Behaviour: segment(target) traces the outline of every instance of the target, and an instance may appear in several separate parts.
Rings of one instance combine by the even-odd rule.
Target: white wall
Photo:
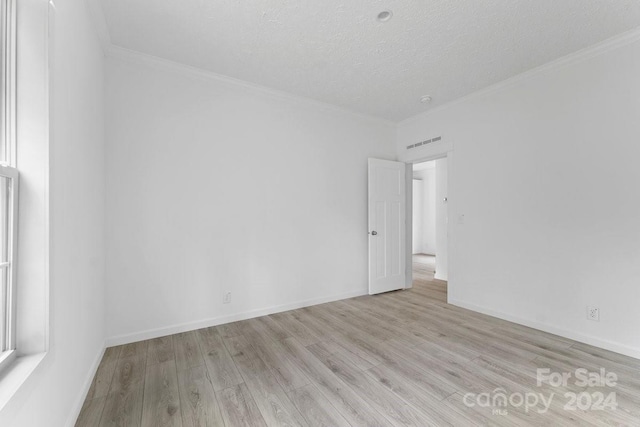
[[[50,235],[49,350],[43,361],[0,413],[0,426],[31,427],[73,425],[104,344],[104,315],[103,302],[104,245],[103,236],[104,214],[103,89],[103,55],[81,0],[58,1],[52,28],[50,52],[52,61],[50,80],[51,92],[49,166]],[[44,21],[38,21],[32,40],[22,39],[36,45],[46,38],[46,1],[25,0],[18,3],[24,17],[35,11],[45,17]],[[21,186],[23,191],[30,191],[26,177]],[[21,50],[23,57],[29,56],[27,50]],[[18,146],[18,157],[25,155]],[[46,52],[29,52],[40,56]],[[19,295],[24,301],[25,293]]]
[[[424,206],[423,195],[424,197],[423,180],[414,178],[412,182],[412,254],[418,254],[422,253],[424,244],[424,233],[423,229],[424,217],[423,212]]]
[[[435,161],[435,181],[434,198],[433,203],[435,207],[434,211],[435,217],[434,224],[436,264],[434,278],[442,280],[448,280],[448,221],[450,220],[448,216],[448,201],[444,201],[448,198],[448,160],[446,157]]]
[[[435,192],[436,188],[436,175],[435,166],[427,169],[414,170],[413,175],[414,179],[413,183],[421,182],[420,188],[419,201],[414,198],[414,222],[414,239],[416,246],[413,253],[421,253],[435,255],[436,251],[436,196]],[[415,211],[416,205],[419,205],[419,212]]]
[[[637,160],[640,156],[640,42],[636,33],[512,81],[506,84],[401,123],[398,135],[398,154],[403,159],[417,159],[426,156],[427,147],[406,151],[402,146],[439,134],[454,147],[449,178],[450,244],[449,298],[451,302],[640,357],[640,311],[637,306],[640,299],[640,201],[637,190],[640,174]],[[600,306],[601,322],[586,321],[587,305]],[[465,214],[464,224],[457,224],[459,214]]]
[[[186,68],[115,52],[107,64],[107,319],[110,342],[122,342],[183,330],[306,303],[367,293],[367,157],[394,159],[395,126],[323,105],[212,78]],[[223,292],[232,291],[232,303],[222,305]]]

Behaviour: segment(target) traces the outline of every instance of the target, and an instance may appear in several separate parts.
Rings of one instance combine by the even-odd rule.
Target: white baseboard
[[[74,427],[81,411],[88,392],[90,388],[104,354],[106,347],[104,344],[98,353],[87,375],[87,377],[82,387],[65,425],[70,427]]]
[[[445,275],[442,275],[437,272],[435,272],[434,277],[434,279],[445,281],[449,280],[447,279],[449,278]]]
[[[460,307],[501,319],[570,339],[624,355],[638,359],[640,359],[640,349],[628,346],[617,342],[611,341],[565,329],[544,323],[534,321],[504,313],[463,301],[455,299],[449,299],[447,303]]]
[[[184,323],[176,325],[159,328],[111,337],[106,340],[106,347],[126,344],[194,330],[228,323],[243,320],[310,306],[351,298],[368,294],[368,289],[363,290],[302,301],[259,309],[239,313],[230,315]]]

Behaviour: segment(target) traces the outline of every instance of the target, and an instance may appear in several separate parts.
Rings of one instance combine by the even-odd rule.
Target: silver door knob
[[[371,234],[375,236],[375,235],[379,234],[375,231],[372,231]]]

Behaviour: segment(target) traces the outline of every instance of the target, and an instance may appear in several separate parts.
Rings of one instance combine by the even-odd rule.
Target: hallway
[[[423,254],[413,254],[413,287],[419,287],[428,289],[431,291],[431,297],[443,302],[447,302],[447,282],[442,280],[434,279],[435,269],[435,256]]]

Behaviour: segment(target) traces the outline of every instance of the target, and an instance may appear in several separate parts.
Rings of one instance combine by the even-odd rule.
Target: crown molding
[[[114,45],[111,40],[107,23],[99,0],[85,0],[90,15],[106,56],[123,59],[148,65],[156,68],[167,69],[183,75],[224,84],[231,87],[240,88],[278,99],[301,104],[337,113],[350,115],[361,119],[395,128],[415,122],[437,112],[441,111],[470,100],[493,93],[496,93],[521,84],[542,74],[590,59],[640,40],[640,27],[612,37],[596,44],[585,48],[474,92],[399,121],[394,121],[356,111],[333,104],[298,95],[212,72],[201,68],[195,67]]]
[[[447,109],[464,102],[496,92],[499,92],[523,83],[540,75],[575,64],[582,62],[638,41],[640,41],[640,27],[634,29],[620,34],[547,63],[497,83],[423,112],[398,122],[398,126],[401,126],[413,123],[427,117],[432,114]]]
[[[219,74],[206,70],[151,55],[109,44],[105,49],[106,56],[146,65],[158,69],[169,70],[181,75],[202,80],[215,82],[233,88],[240,89],[277,99],[344,115],[349,115],[363,120],[396,128],[398,123],[386,119],[358,112],[332,104],[293,94],[242,80]]]

